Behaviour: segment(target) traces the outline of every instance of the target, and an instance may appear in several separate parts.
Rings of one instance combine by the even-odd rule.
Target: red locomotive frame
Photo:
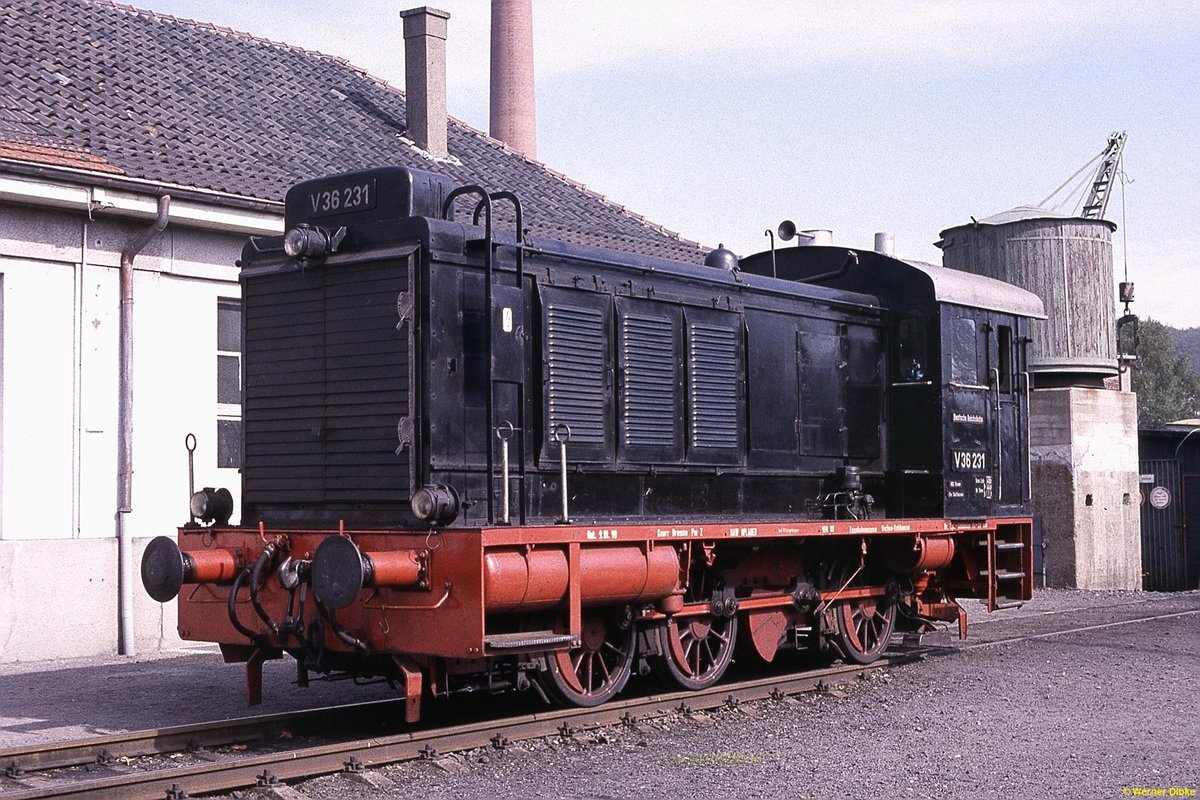
[[[757,656],[770,662],[780,646],[801,636],[815,648],[832,641],[843,657],[866,663],[880,656],[901,612],[911,627],[928,628],[934,620],[956,621],[965,637],[966,616],[954,597],[981,597],[989,611],[1030,599],[1032,587],[1032,519],[1008,518],[979,520],[897,519],[578,525],[432,530],[294,530],[184,527],[179,530],[180,577],[179,630],[183,638],[219,642],[226,661],[246,663],[248,702],[260,702],[262,662],[298,650],[314,628],[288,634],[285,620],[326,618],[307,648],[320,648],[333,665],[343,656],[357,671],[396,676],[403,685],[409,721],[418,719],[422,695],[451,692],[458,676],[486,674],[501,662],[522,665],[560,700],[585,706],[604,701],[622,688],[636,655],[668,666],[663,672],[685,688],[701,688],[719,678],[730,658],[739,626]],[[271,548],[261,572],[287,572],[286,559],[303,566],[327,601],[274,580],[247,586],[232,585]],[[698,589],[704,568],[722,559],[723,594]],[[799,586],[793,576],[813,569],[814,558],[824,564],[813,581]],[[873,581],[872,564],[885,565],[889,581]],[[214,604],[230,605],[233,616],[214,612]]]

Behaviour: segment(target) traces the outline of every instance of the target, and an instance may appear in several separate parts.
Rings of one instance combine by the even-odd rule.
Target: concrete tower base
[[[1048,586],[1095,590],[1110,589],[1133,590],[1142,588],[1141,542],[1139,513],[1136,396],[1129,392],[1087,388],[1056,388],[1033,391],[1031,398],[1031,449],[1034,510],[1041,516],[1044,550],[1043,568]]]

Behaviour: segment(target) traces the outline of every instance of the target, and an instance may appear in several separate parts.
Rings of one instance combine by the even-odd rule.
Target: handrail
[[[514,205],[515,227],[515,241],[516,283],[518,288],[522,287],[524,274],[523,257],[524,253],[523,232],[523,216],[522,207],[519,199],[515,193],[505,190],[489,193],[489,197],[492,201],[499,200],[508,200]],[[477,205],[474,213],[473,220],[477,225],[479,213],[483,204],[483,200]]]
[[[471,184],[458,187],[450,192],[443,203],[442,218],[446,220],[456,198],[468,194],[476,194],[480,196],[473,219],[477,223],[480,210],[485,211],[484,265],[485,275],[485,315],[484,338],[486,380],[485,405],[485,431],[487,482],[486,498],[487,518],[489,524],[495,523],[495,513],[493,492],[494,476],[494,444],[491,436],[494,420],[492,330],[493,322],[492,202],[490,194],[479,185]]]
[[[517,428],[520,432],[517,445],[519,496],[518,512],[521,523],[526,522],[526,509],[527,485],[525,441],[526,437],[525,399],[523,384],[517,384]],[[522,205],[517,195],[510,191],[502,190],[488,194],[491,201],[508,200],[514,207],[515,227],[514,244],[516,273],[515,278],[516,288],[523,293],[524,283],[524,235]],[[483,201],[476,205],[472,220],[477,224],[480,211],[483,207]],[[507,503],[508,484],[506,480],[504,491]],[[489,367],[489,396],[491,392],[491,375]],[[506,523],[509,515],[507,511],[504,515]],[[493,424],[489,415],[488,424]],[[489,475],[493,467],[489,466]]]
[[[995,397],[994,402],[994,418],[996,453],[996,469],[997,483],[995,495],[997,502],[1003,502],[1003,450],[1000,389],[1000,373],[998,368],[994,367],[989,370],[989,375],[994,378]]]
[[[1020,372],[1023,380],[1025,401],[1025,451],[1027,459],[1027,466],[1024,499],[1027,502],[1032,500],[1032,458],[1031,435],[1031,380],[1029,371]]]

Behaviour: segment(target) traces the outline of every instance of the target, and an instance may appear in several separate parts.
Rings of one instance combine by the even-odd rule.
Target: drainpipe
[[[127,515],[132,512],[133,440],[133,345],[132,329],[133,307],[133,265],[135,257],[168,225],[170,196],[164,195],[158,198],[157,216],[152,224],[137,239],[130,241],[122,252],[120,265],[118,453],[118,505],[116,515],[116,525],[118,544],[118,617],[119,625],[118,654],[123,655],[134,655],[133,596],[133,558],[131,537],[126,525]]]

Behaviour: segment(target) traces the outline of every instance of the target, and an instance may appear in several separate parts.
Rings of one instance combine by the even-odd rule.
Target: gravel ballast
[[[558,736],[371,770],[366,781],[333,775],[294,787],[309,798],[404,798],[885,797],[970,798],[1147,796],[1141,790],[1162,790],[1162,796],[1186,797],[1200,785],[1196,740],[1200,733],[1200,613],[1200,594],[1094,593],[1046,590],[1020,610],[987,615],[968,603],[972,624],[966,650],[947,634],[926,639],[947,654],[845,680],[826,693],[750,704],[693,716],[678,715],[564,737]],[[209,655],[134,662],[105,658],[92,663],[0,666],[0,747],[121,730],[131,730],[243,714],[240,668]],[[265,685],[269,709],[365,700],[383,693],[383,687],[314,684],[315,692],[290,687],[285,663],[271,666]],[[1021,641],[1006,641],[1075,627],[1089,630]]]
[[[507,749],[475,751],[436,763],[420,762],[381,769],[394,788],[358,787],[341,776],[318,779],[300,787],[310,797],[530,798],[763,797],[873,798],[894,797],[945,798],[1122,797],[1143,789],[1194,792],[1200,784],[1200,706],[1194,694],[1200,683],[1200,615],[1188,615],[957,652],[836,685],[830,693],[721,710],[697,719],[680,716],[581,735],[570,741],[556,736]],[[1133,593],[1104,596],[1062,591],[1007,618],[976,627],[981,639],[1033,634],[1070,627],[1075,616],[1086,625],[1200,608],[1200,594],[1155,596]],[[1120,615],[1095,607],[1115,603]]]

